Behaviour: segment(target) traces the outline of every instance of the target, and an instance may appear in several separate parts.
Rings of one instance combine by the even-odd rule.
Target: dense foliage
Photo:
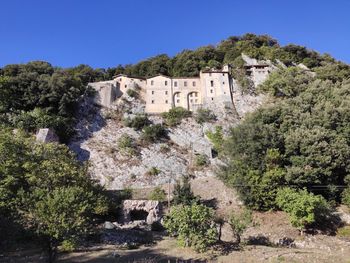
[[[185,76],[190,77],[199,75],[200,70],[208,67],[213,68],[221,68],[223,64],[231,64],[237,69],[242,68],[243,63],[241,57],[242,52],[253,58],[262,59],[279,60],[287,65],[291,65],[294,63],[302,63],[311,68],[317,67],[324,61],[334,61],[329,55],[320,56],[318,53],[301,46],[291,44],[284,46],[280,46],[276,40],[267,35],[256,35],[248,33],[242,36],[233,36],[223,41],[216,46],[207,46],[201,47],[195,50],[184,50],[173,57],[172,58],[164,54],[159,55],[140,62],[134,65],[118,66],[115,73],[122,73],[131,75],[148,77],[158,74],[163,74],[176,77],[181,76]],[[242,77],[243,75],[237,70],[235,75]],[[240,82],[247,81],[242,79]]]
[[[165,124],[169,126],[175,126],[181,123],[182,119],[183,119],[187,118],[191,116],[191,112],[181,107],[175,107],[166,112],[165,111],[162,115],[165,121]]]
[[[187,246],[192,247],[198,251],[203,252],[212,244],[217,241],[218,235],[215,223],[214,222],[214,211],[210,208],[203,205],[195,204],[182,206],[184,205],[172,207],[170,213],[164,217],[164,225],[167,230],[171,235],[176,236],[180,245],[187,247]]]
[[[173,204],[178,205],[180,204],[185,205],[189,205],[195,203],[196,203],[200,200],[194,194],[191,187],[190,180],[189,176],[183,176],[182,181],[178,180],[175,185],[174,187],[173,194]]]
[[[236,188],[246,204],[255,209],[264,209],[276,208],[276,194],[279,188],[288,185],[301,189],[305,188],[311,192],[322,195],[328,200],[334,203],[340,201],[341,193],[349,180],[350,164],[350,116],[349,112],[350,100],[350,82],[348,78],[350,73],[350,67],[344,64],[341,71],[333,71],[333,75],[328,72],[340,63],[328,62],[315,69],[317,74],[291,67],[274,72],[264,84],[260,86],[260,90],[268,93],[274,97],[274,103],[266,106],[247,116],[241,124],[231,130],[230,136],[223,143],[222,156],[226,156],[227,165],[219,176],[230,185]]]
[[[326,219],[329,214],[330,209],[328,204],[325,199],[321,196],[310,193],[306,190],[297,190],[289,188],[283,188],[278,191],[276,198],[276,203],[281,209],[289,214],[292,225],[302,230],[314,223],[319,222],[323,219]]]
[[[105,214],[108,210],[107,198],[102,189],[90,179],[86,171],[86,167],[80,165],[69,151],[66,146],[55,144],[43,144],[35,143],[32,139],[19,132],[15,134],[0,128],[0,221],[8,223],[0,226],[0,233],[4,233],[14,225],[19,225],[27,231],[31,231],[47,245],[52,255],[56,247],[63,241],[73,243],[77,241],[80,236],[88,234],[95,216]]]
[[[8,65],[0,70],[0,118],[3,124],[18,128],[23,128],[30,131],[45,127],[54,128],[60,136],[62,140],[67,140],[72,134],[72,125],[79,102],[83,96],[93,92],[86,87],[87,83],[104,79],[109,77],[106,71],[100,70],[95,70],[90,67],[85,65],[81,65],[74,68],[63,69],[55,67],[46,62],[39,61],[35,61],[24,64],[20,64]]]

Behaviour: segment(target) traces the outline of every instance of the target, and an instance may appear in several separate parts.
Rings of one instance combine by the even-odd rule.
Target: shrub
[[[289,188],[283,188],[278,191],[276,199],[277,205],[284,211],[289,214],[292,225],[298,228],[302,233],[305,228],[316,222],[319,222],[324,219],[329,215],[329,206],[326,201],[322,196],[310,193],[306,190],[297,190]]]
[[[149,198],[150,200],[163,201],[167,200],[166,199],[166,194],[164,190],[160,187],[157,187],[150,193]]]
[[[195,165],[200,167],[205,166],[208,164],[208,157],[206,155],[200,154],[198,155],[196,155],[195,158]]]
[[[222,150],[222,146],[224,141],[223,135],[222,128],[221,126],[216,126],[214,132],[210,131],[208,131],[207,130],[206,135],[213,144],[216,151],[220,152]]]
[[[150,121],[147,116],[147,115],[142,114],[138,114],[133,118],[131,118],[129,117],[123,120],[124,125],[128,127],[132,128],[136,130],[140,130],[149,125],[150,125]]]
[[[136,154],[136,148],[133,142],[133,138],[132,138],[127,134],[123,134],[118,140],[118,148],[121,152],[130,156]]]
[[[166,144],[161,144],[160,147],[160,152],[162,153],[166,153],[170,152],[170,147]]]
[[[342,194],[342,204],[346,205],[346,206],[350,207],[350,189],[349,187],[345,189]]]
[[[187,118],[191,116],[191,112],[181,107],[176,107],[169,110],[169,111],[162,114],[163,118],[165,119],[165,123],[169,126],[175,126],[181,123],[182,119]]]
[[[196,113],[195,118],[196,122],[200,124],[207,122],[210,122],[215,120],[216,118],[216,116],[208,109],[199,108]]]
[[[127,95],[133,98],[137,98],[138,96],[137,90],[136,92],[134,89],[128,89],[127,91]]]
[[[147,171],[147,175],[151,176],[155,176],[159,174],[160,174],[161,170],[156,167],[152,167],[151,169]]]
[[[180,204],[187,205],[198,202],[198,197],[195,196],[192,191],[190,183],[190,179],[188,176],[184,176],[186,177],[183,177],[182,183],[179,181],[177,181],[174,187],[173,194],[173,203],[176,205]]]
[[[250,210],[244,209],[243,211],[236,213],[232,213],[229,218],[229,225],[230,225],[233,232],[234,237],[235,237],[238,244],[241,242],[241,236],[246,229],[252,224],[252,213]]]
[[[214,223],[214,210],[203,205],[193,204],[192,205],[184,206],[182,205],[173,207],[168,215],[165,216],[164,221],[164,225],[171,236],[176,236],[180,245],[186,247],[192,247],[196,250],[202,252],[215,242],[216,242],[218,235],[216,227]]]
[[[166,131],[162,125],[160,124],[156,124],[150,126],[144,127],[142,137],[142,139],[148,142],[155,142],[161,139],[166,137]]]

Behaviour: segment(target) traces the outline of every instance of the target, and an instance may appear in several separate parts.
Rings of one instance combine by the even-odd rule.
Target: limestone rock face
[[[36,141],[45,143],[58,142],[59,140],[58,136],[56,135],[54,131],[48,128],[43,128],[38,131],[36,135]]]
[[[151,224],[160,220],[161,218],[161,207],[159,201],[141,200],[124,200],[123,203],[123,217],[124,223],[128,223],[134,219],[130,216],[133,211],[143,211],[148,213],[146,220],[146,224]]]

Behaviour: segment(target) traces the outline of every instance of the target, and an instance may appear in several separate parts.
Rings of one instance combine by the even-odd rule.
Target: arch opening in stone
[[[148,211],[135,209],[130,211],[130,220],[133,221],[141,221],[139,220],[147,221],[147,218],[149,213],[147,212]]]

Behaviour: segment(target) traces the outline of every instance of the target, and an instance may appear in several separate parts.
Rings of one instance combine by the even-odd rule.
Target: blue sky
[[[171,0],[45,0],[1,0],[0,11],[0,66],[13,63],[23,63],[33,60],[44,60],[58,66],[68,67],[86,63],[94,67],[111,67],[120,64],[134,63],[140,60],[162,53],[173,55],[185,48],[191,49],[210,44],[215,44],[232,35],[239,35],[249,32],[260,34],[268,34],[279,40],[282,45],[292,43],[303,45],[322,53],[326,52],[343,61],[350,63],[350,0],[292,0],[288,1],[276,0]]]

